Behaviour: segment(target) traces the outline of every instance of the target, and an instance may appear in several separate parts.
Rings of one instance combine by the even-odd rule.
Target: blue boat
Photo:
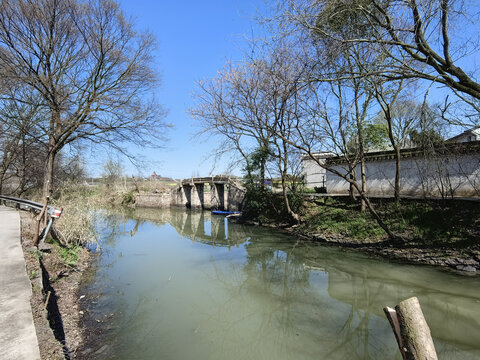
[[[222,215],[239,214],[241,213],[237,211],[236,212],[232,211],[226,211],[216,210],[212,210],[211,213],[213,214]]]

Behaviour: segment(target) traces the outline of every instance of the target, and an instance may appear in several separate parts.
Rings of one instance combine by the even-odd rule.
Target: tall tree
[[[299,218],[290,205],[287,189],[287,174],[289,166],[289,145],[282,139],[289,136],[291,124],[296,122],[298,118],[298,85],[299,71],[286,55],[286,48],[278,46],[269,53],[268,57],[256,57],[238,65],[228,67],[214,80],[199,83],[199,90],[196,95],[197,103],[190,113],[202,123],[203,131],[219,134],[232,141],[247,162],[251,161],[250,152],[246,151],[251,143],[259,161],[260,173],[260,186],[264,187],[265,173],[268,157],[276,159],[276,168],[282,179],[282,188],[283,200],[287,213],[292,221],[298,222]]]
[[[155,46],[155,41],[151,34],[136,31],[132,22],[126,18],[116,2],[112,0],[0,0],[0,73],[3,88],[7,83],[28,90],[28,96],[23,92],[12,97],[8,95],[2,96],[1,101],[13,101],[37,106],[43,116],[33,124],[39,134],[38,140],[44,144],[46,149],[43,183],[43,197],[49,196],[52,190],[53,174],[56,156],[64,147],[75,142],[87,141],[113,147],[125,153],[124,143],[131,141],[146,144],[154,144],[156,136],[161,135],[163,112],[151,94],[159,82],[152,66],[152,51]],[[35,100],[35,104],[30,103],[33,93]]]

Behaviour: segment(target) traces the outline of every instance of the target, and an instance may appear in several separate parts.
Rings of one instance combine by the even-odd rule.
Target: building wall
[[[428,161],[422,158],[404,158],[401,162],[401,175],[400,182],[402,195],[419,196],[450,196],[465,197],[480,196],[480,157],[478,153],[442,156]],[[366,162],[367,192],[371,195],[393,195],[394,191],[395,169],[395,159],[383,159],[381,160],[371,160]],[[328,193],[341,194],[348,194],[349,186],[345,180],[327,171],[326,176],[326,187]],[[344,174],[349,173],[346,165],[333,165],[332,168]],[[360,183],[360,169],[358,165],[356,169],[357,179]],[[317,170],[312,167],[307,167],[315,177]],[[308,182],[307,186],[311,187],[316,186]],[[307,175],[307,179],[312,178]]]
[[[302,158],[302,174],[305,176],[306,186],[310,188],[326,186],[326,170],[318,165],[316,162],[309,158]],[[324,163],[326,159],[320,159],[321,162]]]

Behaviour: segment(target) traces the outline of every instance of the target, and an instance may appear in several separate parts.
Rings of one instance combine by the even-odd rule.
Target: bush
[[[96,241],[97,235],[94,225],[94,217],[92,212],[95,190],[87,186],[83,186],[77,183],[72,182],[67,184],[59,191],[55,195],[52,201],[52,205],[62,207],[63,211],[61,217],[55,220],[53,226],[53,231],[59,242],[68,247],[80,246],[86,246]]]
[[[134,204],[135,202],[135,194],[136,192],[132,190],[124,193],[123,192],[121,204],[124,205]]]
[[[265,216],[270,217],[273,209],[273,200],[272,193],[268,190],[264,188],[256,186],[252,184],[247,184],[247,191],[245,197],[243,208],[246,212],[247,217],[252,219],[256,219],[261,216]]]
[[[54,229],[59,241],[65,245],[71,247],[80,245],[85,246],[95,242],[97,238],[97,234],[94,225],[94,217],[88,202],[73,202],[61,203],[63,210],[61,217],[54,222]]]

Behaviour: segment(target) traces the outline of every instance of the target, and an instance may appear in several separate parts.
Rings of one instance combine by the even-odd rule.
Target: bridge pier
[[[226,185],[217,183],[217,184],[213,182],[211,186],[211,208],[214,209],[220,210],[224,210],[228,208],[228,203],[226,202],[227,198],[225,196],[225,186]]]
[[[185,190],[183,186],[179,186],[175,194],[175,198],[173,199],[172,203],[176,205],[186,205],[186,197]]]
[[[187,202],[186,201],[186,206],[192,208],[203,208],[204,204],[204,188],[203,190],[204,185],[202,184],[190,184],[186,185],[183,185],[183,187],[185,195]]]
[[[225,191],[227,191],[226,202],[228,205],[227,207],[229,211],[237,211],[241,210],[242,204],[245,194],[245,190],[243,190],[231,184],[227,184],[226,186],[228,190]]]

